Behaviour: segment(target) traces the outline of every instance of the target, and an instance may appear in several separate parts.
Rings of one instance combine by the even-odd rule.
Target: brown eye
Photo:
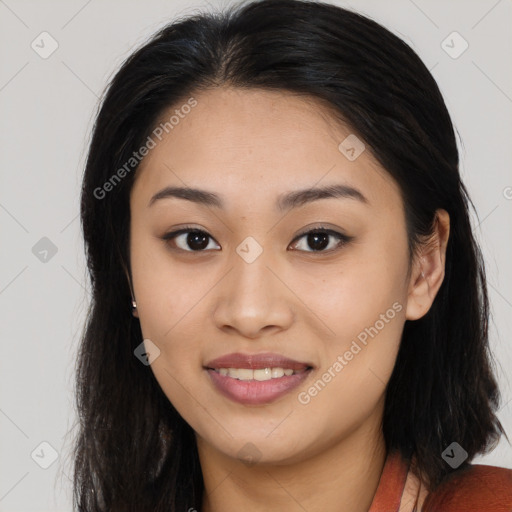
[[[319,253],[330,253],[340,248],[352,240],[353,238],[335,231],[331,229],[319,227],[301,234],[290,244],[304,252]],[[210,242],[215,240],[206,232],[196,228],[186,227],[166,234],[161,238],[169,243],[172,239],[173,248],[189,252],[203,252],[216,248],[211,246]],[[303,239],[302,245],[296,241],[300,241]]]
[[[209,234],[202,230],[187,228],[168,233],[161,238],[164,240],[169,241],[173,240],[173,245],[176,245],[178,249],[190,252],[204,252],[209,246],[209,240],[214,240]]]
[[[349,242],[352,238],[330,229],[322,228],[316,228],[304,233],[296,238],[294,242],[295,247],[299,246],[299,250],[306,252],[330,252],[339,248]],[[305,241],[301,247],[295,241],[300,240],[304,237]],[[312,250],[304,249],[309,246]]]

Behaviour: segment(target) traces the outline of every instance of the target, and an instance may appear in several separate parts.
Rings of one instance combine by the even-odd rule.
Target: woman
[[[457,148],[451,120],[435,81],[416,54],[404,42],[368,18],[328,4],[279,0],[243,4],[224,13],[199,15],[170,23],[125,62],[110,84],[97,117],[83,181],[81,213],[93,298],[81,346],[77,378],[80,424],[75,463],[75,503],[80,511],[304,510],[313,511],[512,510],[512,470],[470,464],[475,455],[489,450],[504,432],[496,414],[500,399],[488,347],[488,304],[484,265],[470,225],[467,192],[459,176]]]

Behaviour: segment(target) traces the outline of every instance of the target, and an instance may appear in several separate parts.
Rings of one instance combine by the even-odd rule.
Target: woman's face
[[[172,123],[152,137],[155,142],[139,168],[131,194],[131,266],[137,310],[146,347],[154,358],[150,368],[170,401],[205,444],[223,456],[281,463],[304,459],[344,439],[371,419],[377,425],[383,410],[385,388],[393,369],[404,323],[408,315],[408,250],[403,206],[398,187],[349,130],[338,125],[320,105],[286,93],[222,88],[200,93],[192,100],[171,108],[162,119],[163,124],[174,115]],[[152,198],[167,187],[199,189],[203,194],[184,193],[179,197],[164,193]],[[337,195],[306,193],[293,200],[298,191],[340,186]],[[166,239],[166,234],[183,229],[182,233]],[[318,227],[317,235],[303,235]]]

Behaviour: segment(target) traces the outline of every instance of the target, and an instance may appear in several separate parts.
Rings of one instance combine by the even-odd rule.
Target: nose
[[[293,301],[293,293],[286,283],[286,277],[283,271],[279,271],[275,262],[271,262],[264,250],[255,261],[248,262],[235,253],[232,259],[232,265],[231,269],[218,286],[215,297],[214,321],[217,327],[226,332],[230,331],[240,336],[252,339],[258,338],[272,330],[278,331],[288,329],[294,320]]]

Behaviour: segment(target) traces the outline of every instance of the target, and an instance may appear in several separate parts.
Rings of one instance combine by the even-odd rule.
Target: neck
[[[225,455],[217,450],[200,437],[196,436],[204,483],[205,487],[201,512],[223,512],[235,510],[243,510],[249,512],[276,512],[284,510],[316,512],[367,512],[375,495],[386,458],[385,444],[381,429],[381,409],[347,437],[333,442],[312,456],[290,464],[274,464],[270,463],[249,465]]]

